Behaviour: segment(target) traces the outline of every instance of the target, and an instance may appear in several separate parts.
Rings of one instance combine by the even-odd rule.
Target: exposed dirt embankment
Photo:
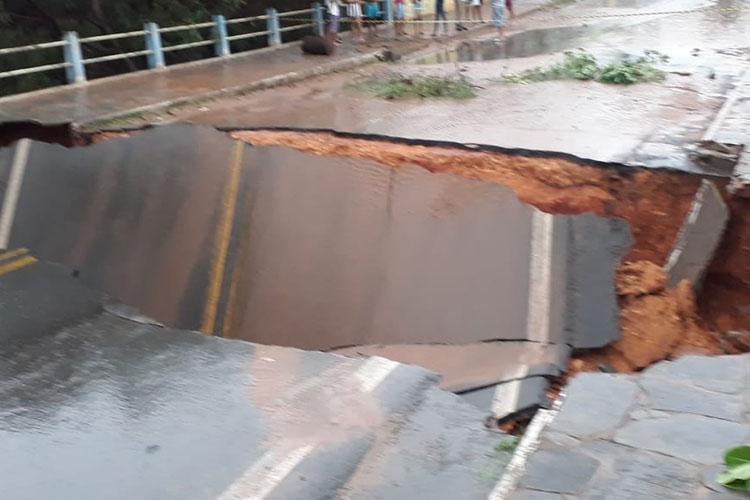
[[[308,133],[273,131],[236,131],[233,136],[257,145],[287,145],[310,153],[371,159],[393,167],[409,164],[417,165],[431,171],[497,182],[511,187],[523,201],[550,213],[573,214],[591,211],[601,216],[618,216],[630,221],[635,244],[618,273],[618,292],[620,296],[622,340],[604,349],[583,354],[573,361],[572,370],[595,369],[607,364],[620,371],[631,371],[647,366],[655,361],[690,352],[708,353],[731,352],[739,347],[723,341],[722,332],[729,330],[750,329],[750,207],[747,200],[729,200],[733,215],[723,244],[709,272],[698,306],[689,283],[683,283],[675,289],[665,289],[663,264],[701,181],[699,176],[666,171],[607,168],[582,165],[563,159],[525,157],[492,152],[470,151],[445,147],[418,146],[385,141],[346,138],[324,133]]]

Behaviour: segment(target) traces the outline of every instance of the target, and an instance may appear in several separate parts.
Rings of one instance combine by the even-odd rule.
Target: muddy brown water
[[[417,58],[413,62],[417,64],[435,64],[480,61],[525,57],[553,53],[578,47],[584,42],[595,39],[605,31],[601,26],[584,25],[582,26],[567,26],[551,28],[529,30],[509,36],[501,41],[491,40],[485,40],[461,43],[458,47],[444,51]]]

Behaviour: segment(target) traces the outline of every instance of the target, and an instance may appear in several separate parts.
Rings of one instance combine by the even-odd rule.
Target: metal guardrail
[[[320,4],[314,3],[311,8],[280,13],[275,9],[267,9],[265,15],[228,19],[220,15],[213,16],[210,22],[165,27],[161,27],[154,23],[146,23],[141,30],[80,38],[76,32],[66,32],[62,40],[16,47],[0,48],[0,57],[13,54],[58,48],[62,48],[62,56],[63,62],[22,68],[0,72],[0,79],[7,78],[60,69],[65,69],[68,83],[81,83],[87,81],[86,70],[87,65],[136,57],[146,56],[148,69],[156,69],[166,66],[164,54],[192,48],[214,45],[214,57],[225,57],[231,54],[231,44],[236,41],[266,36],[268,46],[280,45],[283,41],[282,34],[312,27],[317,34],[322,35],[324,29],[323,10]],[[139,37],[144,37],[144,49],[84,59],[82,48],[85,44]],[[161,35],[192,30],[200,30],[211,28],[211,35],[201,40],[173,45],[165,45]],[[265,30],[228,35],[228,26],[241,25],[264,20]],[[288,17],[294,16],[298,18],[305,15],[310,15],[310,22],[281,27],[281,21]],[[288,20],[296,22],[300,19]]]

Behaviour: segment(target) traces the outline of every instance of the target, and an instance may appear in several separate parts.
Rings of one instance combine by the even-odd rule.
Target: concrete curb
[[[74,129],[83,130],[94,128],[106,122],[135,115],[147,113],[156,113],[173,107],[194,104],[223,97],[228,97],[260,90],[272,88],[297,82],[317,76],[350,69],[379,61],[386,49],[382,49],[370,53],[319,66],[315,68],[299,72],[290,72],[261,79],[250,83],[163,101],[148,105],[98,116],[93,119],[71,124]]]

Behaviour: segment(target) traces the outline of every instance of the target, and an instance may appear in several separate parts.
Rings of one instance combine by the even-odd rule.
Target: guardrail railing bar
[[[230,41],[233,41],[250,38],[267,35],[271,32],[266,30],[265,31],[255,32],[236,35],[229,36],[226,38]]]
[[[234,24],[248,22],[258,20],[264,20],[268,19],[269,15],[261,15],[259,16],[254,16],[242,18],[238,18],[230,19],[227,20],[227,24]]]
[[[190,48],[209,45],[213,45],[215,40],[202,40],[204,41],[193,42],[176,45],[164,47],[162,49],[163,52],[170,52]]]
[[[294,11],[279,12],[277,16],[281,17],[311,13],[313,9],[309,8],[311,9],[305,9]]]
[[[185,25],[168,27],[160,28],[160,33],[167,33],[171,32],[184,31],[194,29],[201,29],[215,26],[213,22],[205,22],[203,23],[198,23],[190,25]]]
[[[299,29],[310,27],[314,25],[313,23],[305,23],[307,24],[296,25],[283,28],[280,28],[279,31],[282,32],[293,31]]]
[[[143,50],[139,51],[135,51],[126,53],[110,55],[87,59],[82,60],[84,64],[91,64],[110,61],[115,60],[123,59],[151,54],[152,52],[148,50]]]
[[[70,65],[67,63],[58,63],[54,64],[50,64],[46,65],[7,71],[0,74],[0,79],[10,77],[47,71],[57,69],[67,68]]]
[[[100,41],[119,39],[133,37],[142,36],[148,32],[141,30],[137,30],[139,31],[134,31],[122,33],[102,35],[93,36],[84,38],[80,38],[80,43],[90,43]]]
[[[0,49],[0,55],[2,55],[27,51],[50,48],[60,47],[64,46],[68,42],[62,41],[48,42],[42,43],[16,47],[4,48]]]

